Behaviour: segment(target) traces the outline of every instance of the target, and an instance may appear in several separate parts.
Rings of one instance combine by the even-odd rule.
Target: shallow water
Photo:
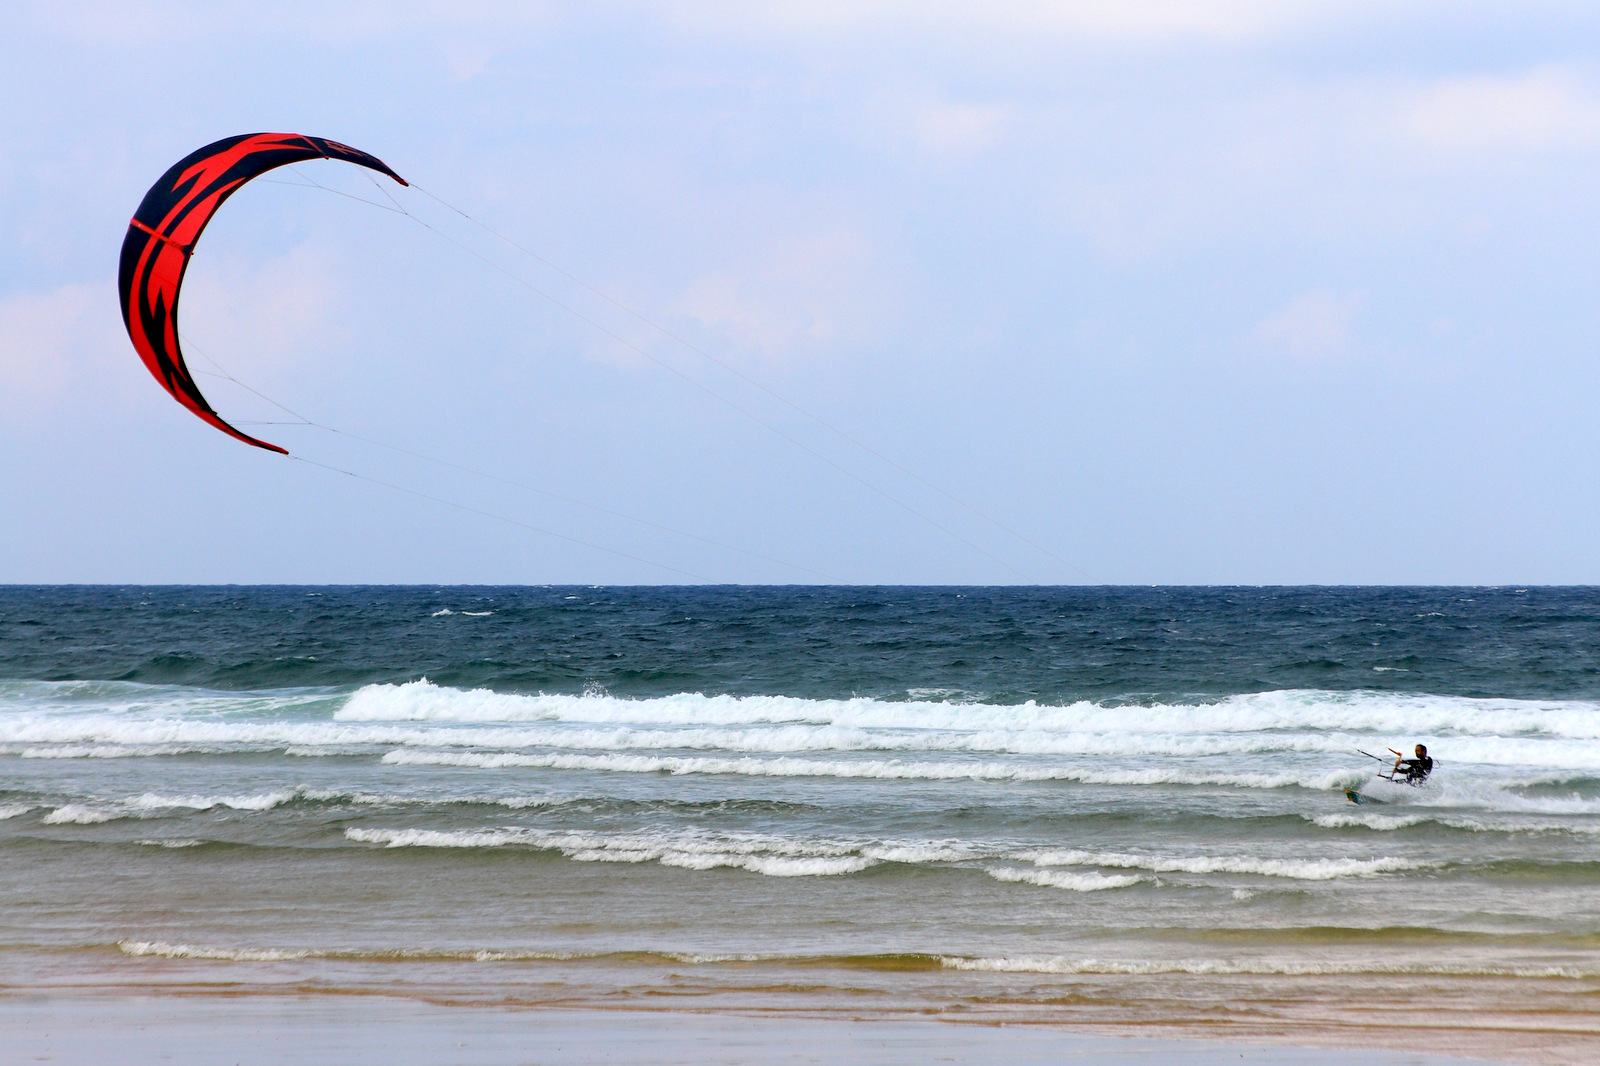
[[[1593,1032],[1600,995],[1600,591],[1588,589],[1208,589],[0,588],[0,980],[8,985],[229,982],[254,987],[409,989],[422,996],[592,1004],[681,996],[708,1006],[958,1011],[1096,1022],[1339,1024],[1372,1005]],[[1365,756],[1421,741],[1439,761],[1433,780],[1417,789],[1378,782]],[[1380,803],[1350,805],[1347,785]]]

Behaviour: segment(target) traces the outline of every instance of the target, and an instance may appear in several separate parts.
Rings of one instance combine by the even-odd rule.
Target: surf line
[[[199,355],[215,368],[215,372],[200,372],[227,380],[294,418],[293,422],[264,423],[242,422],[238,424],[270,424],[309,427],[379,447],[570,504],[811,575],[830,582],[839,583],[832,575],[782,559],[724,543],[710,538],[572,497],[566,496],[379,440],[348,432],[307,417],[267,395],[239,378],[184,333],[182,340],[187,349]],[[601,552],[635,561],[708,584],[716,583],[703,575],[611,548],[442,497],[292,454],[291,458],[362,481],[536,532]]]
[[[706,384],[627,339],[502,264],[443,231],[407,209],[381,186],[374,185],[392,206],[323,185],[301,170],[292,170],[303,182],[274,180],[270,183],[311,187],[406,217],[417,225],[664,370],[859,485],[1026,582],[1034,579],[1027,573],[874,483],[830,458]],[[770,389],[697,348],[558,267],[551,267],[694,351],[873,454],[877,453]],[[878,457],[987,519],[985,514],[882,455]],[[489,232],[496,232],[429,192],[428,196]],[[548,265],[547,261],[504,237],[505,242]],[[1065,565],[1073,565],[1046,551]]]

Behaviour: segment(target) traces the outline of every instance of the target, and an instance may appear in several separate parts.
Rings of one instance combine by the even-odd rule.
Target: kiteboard
[[[1354,787],[1345,787],[1345,794],[1350,803],[1361,804],[1377,804],[1382,806],[1386,801],[1362,794]]]

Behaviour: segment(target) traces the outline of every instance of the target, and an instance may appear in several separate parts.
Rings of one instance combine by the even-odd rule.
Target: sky
[[[12,2],[0,46],[0,373],[0,582],[255,583],[1600,583],[1600,8],[1592,4],[1318,0],[795,3],[32,3]],[[223,206],[194,255],[179,313],[189,363],[218,411],[297,456],[290,460],[234,442],[184,411],[149,377],[125,336],[114,291],[117,255],[132,209],[171,162],[215,138],[258,130],[324,135],[375,154],[420,188],[381,187],[357,167],[317,160],[255,181]]]

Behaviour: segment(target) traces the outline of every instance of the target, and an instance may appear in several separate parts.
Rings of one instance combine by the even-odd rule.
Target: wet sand
[[[1134,1064],[1334,1066],[1350,1062],[1352,1052],[1295,1046],[1293,1042],[1253,1045],[1207,1040],[1177,1040],[1091,1035],[1040,1025],[984,1025],[915,1020],[875,1020],[689,1013],[678,1011],[612,1011],[455,1007],[374,996],[189,994],[154,996],[26,996],[0,997],[0,1061],[195,1066],[270,1064],[538,1064],[623,1063],[716,1066],[757,1062],[782,1064],[996,1062],[1025,1066],[1037,1063]],[[1360,1060],[1379,1066],[1440,1066],[1498,1061],[1409,1052],[1364,1051]]]
[[[1052,1061],[1069,1051],[1074,1061],[1231,1061],[1343,1063],[1353,1056],[1381,1063],[1445,1062],[1466,1059],[1562,1066],[1600,1062],[1600,1012],[1594,980],[1514,977],[1199,974],[1083,975],[968,972],[881,958],[841,964],[623,957],[508,961],[330,958],[232,959],[174,946],[124,945],[119,949],[0,950],[0,1061],[345,1062],[343,1048],[370,1049],[372,1062],[865,1062],[938,1061],[942,1049],[961,1061]]]

